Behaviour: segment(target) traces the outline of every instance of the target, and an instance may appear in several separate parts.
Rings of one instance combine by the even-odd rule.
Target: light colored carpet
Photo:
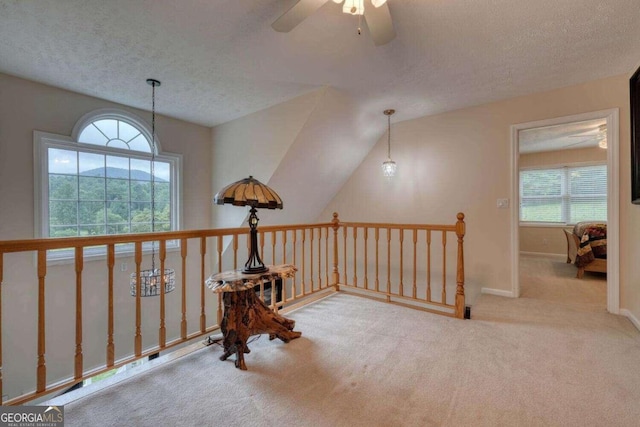
[[[640,334],[626,319],[602,313],[528,307],[539,315],[538,321],[458,320],[340,293],[289,314],[297,323],[296,327],[304,336],[287,344],[262,338],[250,344],[251,353],[245,356],[249,371],[235,369],[232,360],[220,362],[221,347],[208,347],[66,405],[66,426],[456,426],[468,425],[479,426],[637,426],[640,414]],[[511,305],[518,300],[482,295],[477,304],[482,312],[500,311],[500,305]]]

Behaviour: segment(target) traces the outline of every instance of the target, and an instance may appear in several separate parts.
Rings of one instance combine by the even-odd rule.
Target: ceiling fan
[[[389,10],[386,0],[333,0],[334,3],[344,3],[343,8],[343,12],[348,14],[364,16],[371,35],[376,46],[384,45],[394,39],[396,35]],[[298,0],[290,9],[281,16],[272,24],[272,28],[279,32],[289,32],[305,19],[330,0]]]

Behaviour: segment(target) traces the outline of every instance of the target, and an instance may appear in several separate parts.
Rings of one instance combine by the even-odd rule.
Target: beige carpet
[[[479,316],[484,312],[509,312],[505,307],[533,311],[524,315],[525,320],[458,320],[339,293],[288,315],[296,320],[303,337],[286,344],[263,337],[250,345],[252,352],[245,357],[249,371],[235,369],[232,360],[218,361],[221,349],[214,345],[163,365],[103,390],[65,405],[66,426],[637,426],[640,419],[640,333],[625,318],[522,299],[517,300],[481,295],[477,305]],[[540,304],[522,304],[521,301],[532,301]]]

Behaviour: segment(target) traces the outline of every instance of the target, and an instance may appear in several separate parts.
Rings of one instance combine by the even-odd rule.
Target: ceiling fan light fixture
[[[343,12],[353,15],[364,15],[364,4],[363,0],[345,0],[343,7]]]

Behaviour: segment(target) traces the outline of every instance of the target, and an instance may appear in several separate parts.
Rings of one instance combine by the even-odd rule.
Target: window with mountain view
[[[42,232],[44,237],[59,237],[105,235],[159,231],[168,231],[176,229],[178,157],[159,153],[155,155],[152,180],[152,147],[148,130],[125,116],[111,113],[106,118],[99,116],[80,127],[76,141],[63,137],[35,132],[41,166],[41,204]]]

